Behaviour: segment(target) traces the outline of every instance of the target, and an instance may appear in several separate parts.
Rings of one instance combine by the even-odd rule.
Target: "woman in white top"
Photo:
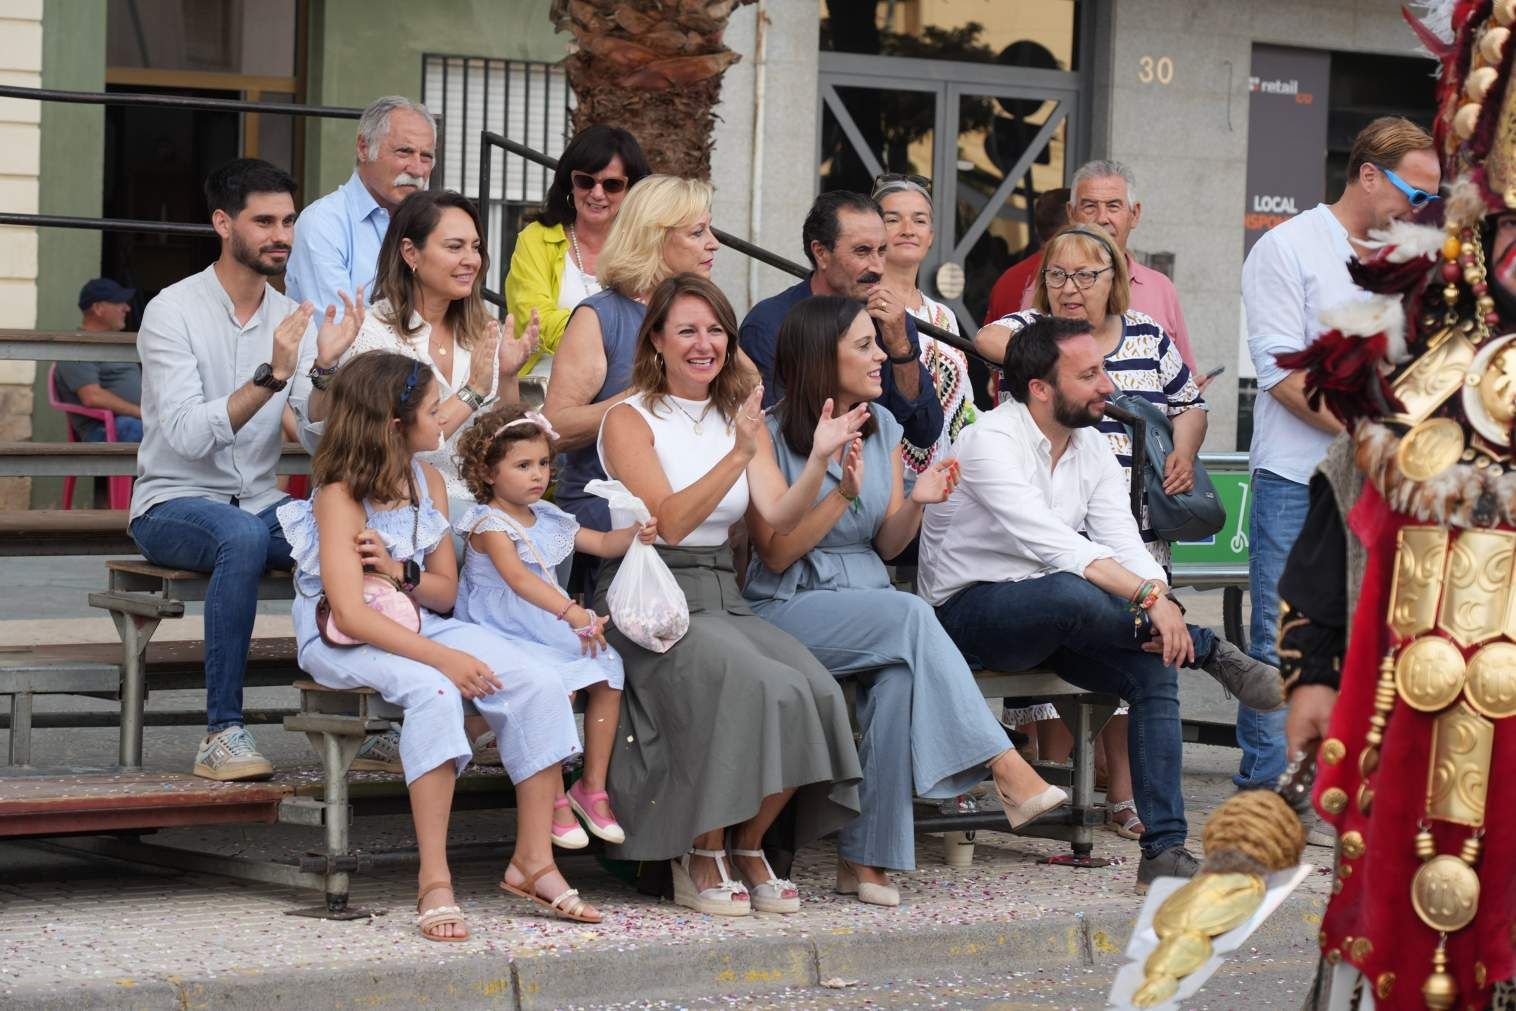
[[[444,477],[451,511],[458,515],[474,501],[460,476],[454,454],[457,436],[471,424],[478,409],[498,399],[510,402],[520,399],[516,374],[537,343],[537,323],[534,315],[523,338],[514,338],[514,322],[508,315],[504,328],[491,317],[480,294],[488,260],[480,244],[479,220],[473,202],[453,191],[420,191],[403,200],[393,217],[380,252],[373,303],[355,337],[347,347],[319,347],[313,380],[325,386],[315,373],[330,370],[367,351],[382,350],[408,355],[430,367],[440,390],[443,440],[437,450],[419,454],[417,458],[435,467]],[[313,393],[308,411],[313,422],[325,418],[325,398]]]
[[[798,912],[800,899],[794,884],[775,875],[760,847],[763,836],[787,804],[794,804],[792,851],[858,816],[860,767],[842,694],[835,680],[799,641],[753,614],[736,585],[728,530],[749,507],[781,533],[794,529],[817,496],[831,455],[856,436],[866,419],[867,403],[833,419],[829,401],[816,424],[812,453],[792,486],[787,486],[770,448],[759,385],[750,391],[734,357],[737,325],[731,305],[709,279],[686,272],[665,280],[653,290],[637,337],[630,396],[606,411],[598,446],[605,471],[643,501],[658,522],[657,548],[690,605],[689,631],[665,653],[651,653],[612,628],[606,636],[624,658],[625,688],[608,783],[627,841],[607,849],[614,858],[651,862],[672,861],[675,902],[704,913],[741,916],[751,911]],[[598,580],[601,611],[619,559]],[[728,873],[727,855],[734,857],[735,881]]]
[[[934,240],[933,210],[926,178],[893,174],[876,178],[872,196],[881,208],[886,228],[886,247],[883,283],[913,316],[958,336],[960,331],[956,316],[946,305],[927,296],[918,288],[918,271]],[[931,377],[944,414],[944,426],[936,444],[918,448],[907,440],[902,442],[907,485],[943,455],[965,426],[974,422],[975,412],[966,354],[926,335],[920,334],[921,359]]]

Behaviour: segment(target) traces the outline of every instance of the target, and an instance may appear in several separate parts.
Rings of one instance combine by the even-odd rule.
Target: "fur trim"
[[[1422,257],[1436,258],[1440,253],[1446,237],[1445,231],[1437,227],[1397,219],[1387,229],[1370,231],[1365,247],[1383,251],[1384,260],[1393,263],[1403,263]]]
[[[1405,313],[1399,298],[1385,295],[1378,295],[1365,299],[1354,300],[1325,309],[1320,313],[1320,322],[1326,331],[1336,330],[1345,336],[1365,338],[1383,333],[1387,341],[1386,355],[1392,362],[1400,363],[1408,358],[1405,336]]]
[[[1464,528],[1482,528],[1501,523],[1516,526],[1516,473],[1493,474],[1469,463],[1457,462],[1428,481],[1413,481],[1400,472],[1397,457],[1401,436],[1381,423],[1364,420],[1354,430],[1358,466],[1392,509],[1421,522],[1431,522]]]
[[[1476,227],[1488,212],[1485,195],[1479,181],[1466,173],[1461,175],[1447,188],[1445,218],[1459,227]]]

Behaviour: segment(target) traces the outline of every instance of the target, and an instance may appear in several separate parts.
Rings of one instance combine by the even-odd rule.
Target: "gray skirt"
[[[690,610],[689,632],[665,654],[645,650],[611,627],[606,636],[625,661],[625,681],[617,737],[609,768],[608,787],[626,842],[606,849],[613,859],[648,861],[670,859],[688,851],[697,835],[745,822],[756,813],[764,797],[792,788],[798,790],[785,817],[795,848],[833,832],[858,815],[861,772],[843,694],[831,675],[799,641],[753,614],[737,588],[730,548],[657,548],[685,594]],[[599,575],[597,610],[605,614],[605,596],[620,562],[612,560]]]

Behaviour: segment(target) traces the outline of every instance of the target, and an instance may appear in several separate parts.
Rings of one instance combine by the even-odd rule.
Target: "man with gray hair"
[[[1134,261],[1129,251],[1128,238],[1139,222],[1142,208],[1137,196],[1135,178],[1129,167],[1114,160],[1095,160],[1082,165],[1073,176],[1068,210],[1071,224],[1096,225],[1105,230],[1126,255],[1131,280],[1130,308],[1151,317],[1170,338],[1199,385],[1205,385],[1191,349],[1186,326],[1174,285],[1163,273]],[[1031,304],[1029,291],[1025,304]]]
[[[427,187],[435,159],[436,125],[426,106],[401,96],[385,96],[368,105],[358,122],[355,171],[341,187],[308,205],[299,216],[286,274],[286,293],[297,302],[311,301],[319,312],[328,306],[342,307],[339,291],[355,296],[358,286],[371,287],[375,276],[379,251],[392,214],[407,195]]]

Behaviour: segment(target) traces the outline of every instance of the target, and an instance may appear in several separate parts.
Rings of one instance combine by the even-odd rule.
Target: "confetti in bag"
[[[638,645],[657,653],[667,652],[687,632],[689,625],[688,602],[669,569],[654,547],[634,538],[607,592],[610,618],[621,632]],[[596,480],[588,483],[585,490],[608,501],[613,512],[628,514],[638,523],[647,523],[652,517],[643,502],[617,481]]]

